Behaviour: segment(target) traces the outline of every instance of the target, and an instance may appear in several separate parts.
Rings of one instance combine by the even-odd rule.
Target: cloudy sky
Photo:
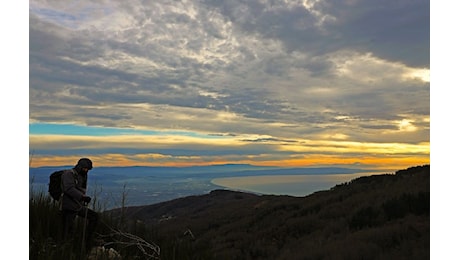
[[[250,0],[211,1],[207,0],[159,1],[51,1],[29,0],[29,151],[32,167],[58,165],[73,165],[79,157],[90,157],[96,166],[148,165],[157,166],[180,166],[231,163],[283,166],[340,166],[366,168],[401,169],[430,162],[430,4],[428,0],[383,1],[379,0]]]

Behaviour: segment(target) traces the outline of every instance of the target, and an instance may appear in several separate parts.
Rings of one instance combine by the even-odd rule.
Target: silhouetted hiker
[[[66,170],[62,175],[61,179],[63,192],[60,206],[62,216],[63,232],[63,238],[66,240],[72,237],[74,232],[74,222],[77,215],[83,218],[86,218],[87,223],[84,223],[82,233],[85,233],[85,243],[87,248],[89,248],[91,244],[91,240],[97,224],[99,216],[95,211],[88,209],[87,204],[91,201],[90,197],[86,195],[87,181],[87,174],[92,168],[92,161],[87,158],[80,158],[76,166],[71,169]]]

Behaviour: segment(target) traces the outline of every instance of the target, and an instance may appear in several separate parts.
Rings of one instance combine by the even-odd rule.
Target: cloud
[[[429,1],[405,1],[383,5],[378,1],[172,1],[143,2],[139,1],[80,1],[73,3],[34,0],[29,3],[29,121],[36,122],[69,123],[81,125],[158,130],[182,130],[205,134],[243,136],[257,136],[256,140],[292,140],[321,138],[325,136],[356,142],[422,143],[429,141],[429,125],[424,120],[429,117],[430,70],[429,65]],[[401,128],[401,122],[411,123]]]
[[[208,5],[218,8],[223,15],[229,19],[242,30],[259,34],[264,38],[275,39],[282,42],[288,51],[295,51],[312,53],[319,56],[342,49],[346,49],[361,52],[371,52],[380,58],[395,62],[401,62],[407,65],[424,68],[429,67],[429,34],[430,22],[429,1],[401,1],[389,4],[377,0],[371,1],[341,1],[327,0],[325,1],[272,1],[265,3],[261,1],[230,1],[223,3],[212,1],[205,1]]]

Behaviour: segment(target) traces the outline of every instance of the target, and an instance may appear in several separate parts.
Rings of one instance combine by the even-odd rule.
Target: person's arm
[[[63,190],[64,194],[65,194],[71,197],[77,201],[81,201],[84,195],[84,193],[77,188],[73,174],[75,174],[71,171],[67,171],[62,174],[62,180]]]
[[[88,175],[86,174],[85,173],[82,177],[82,182],[81,187],[80,187],[85,195],[86,195],[87,187],[87,181]]]

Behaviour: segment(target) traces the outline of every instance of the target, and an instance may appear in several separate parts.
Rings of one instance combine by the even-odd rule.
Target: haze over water
[[[227,178],[216,178],[211,181],[213,184],[235,190],[253,192],[263,194],[265,194],[299,196],[305,196],[317,191],[330,189],[336,185],[347,182],[359,177],[374,174],[380,174],[375,172],[369,173],[342,174],[312,175],[286,175],[264,176],[229,177]]]
[[[336,185],[346,182],[364,175],[380,174],[381,172],[356,169],[334,168],[297,168],[257,167],[249,165],[219,165],[203,167],[102,167],[94,168],[90,173],[88,181],[89,196],[96,198],[107,209],[121,207],[122,195],[127,195],[124,202],[125,206],[150,205],[178,198],[194,195],[203,195],[217,189],[227,189],[262,194],[305,196],[317,191],[330,189]],[[47,194],[47,187],[50,173],[58,169],[72,167],[48,167],[30,168],[29,172],[30,192],[42,192]]]

